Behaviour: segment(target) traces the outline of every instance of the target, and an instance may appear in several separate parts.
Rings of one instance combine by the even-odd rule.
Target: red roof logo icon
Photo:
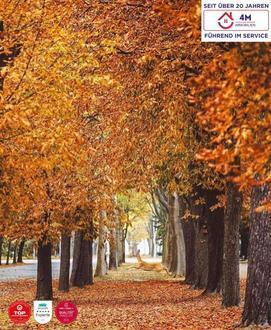
[[[231,12],[225,12],[222,16],[218,18],[218,23],[221,28],[225,29],[229,29],[233,26],[234,22],[233,13]]]

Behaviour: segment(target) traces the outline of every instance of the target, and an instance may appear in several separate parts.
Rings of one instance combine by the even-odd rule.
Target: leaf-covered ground
[[[39,326],[32,317],[28,324],[20,328],[27,329],[95,329],[103,330],[112,329],[147,329],[163,330],[180,329],[233,329],[240,319],[241,313],[241,308],[221,309],[221,300],[218,295],[210,296],[202,296],[200,291],[191,290],[187,285],[183,285],[180,279],[171,279],[166,275],[153,272],[146,272],[124,266],[119,271],[113,271],[103,279],[96,280],[94,285],[83,289],[72,288],[69,293],[64,294],[57,291],[57,282],[54,282],[55,301],[53,305],[62,300],[71,300],[75,302],[79,310],[78,319],[72,325],[64,327],[55,318],[46,326]],[[25,280],[16,282],[0,283],[0,299],[1,303],[0,322],[0,329],[19,329],[10,324],[7,313],[7,309],[10,303],[18,299],[24,299],[32,305],[35,289],[35,281]]]
[[[17,267],[18,266],[22,266],[26,264],[22,263],[16,263],[15,265],[13,263],[6,265],[7,264],[2,264],[1,263],[0,268],[8,268],[16,266]]]

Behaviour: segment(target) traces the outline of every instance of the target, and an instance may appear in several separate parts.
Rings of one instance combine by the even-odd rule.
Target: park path
[[[0,281],[15,281],[21,279],[32,279],[36,278],[37,270],[37,260],[25,260],[23,265],[12,266],[6,267],[0,267]],[[60,265],[60,261],[58,260],[52,260],[52,270],[53,278],[57,278],[59,274]]]
[[[37,260],[26,260],[24,265],[13,266],[7,267],[0,267],[0,282],[9,281],[15,281],[21,279],[35,279],[37,270]],[[52,268],[53,278],[55,279],[59,277],[60,261],[57,259],[52,259]],[[240,278],[245,279],[247,275],[247,263],[240,263]],[[162,260],[159,258],[145,258],[149,262],[159,262]],[[136,258],[127,258],[127,263],[136,263]],[[94,258],[94,268],[96,264],[96,258]]]
[[[195,330],[226,329],[233,329],[240,319],[243,307],[236,307],[228,309],[221,308],[221,295],[202,295],[202,291],[191,289],[189,285],[184,285],[182,279],[169,277],[165,272],[158,273],[131,268],[131,263],[122,266],[116,271],[109,271],[109,274],[102,278],[95,278],[94,285],[83,288],[71,288],[69,292],[65,293],[57,291],[57,281],[54,281],[54,299],[53,303],[54,309],[59,301],[70,300],[74,302],[78,309],[78,316],[76,321],[69,327],[73,330],[99,330],[103,329],[128,330],[182,330],[191,329]],[[10,303],[17,299],[23,299],[32,306],[36,288],[36,281],[32,279],[7,282],[0,282],[1,303],[0,308],[0,329],[14,329],[9,320],[7,310]],[[54,316],[49,325],[50,330],[59,330],[63,328]],[[28,330],[37,329],[37,323],[32,316],[27,326]],[[241,288],[242,301],[244,296],[244,281],[241,281]]]

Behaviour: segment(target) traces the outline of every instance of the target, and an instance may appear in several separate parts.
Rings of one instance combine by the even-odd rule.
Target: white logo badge
[[[271,0],[202,0],[202,42],[271,42]]]
[[[34,301],[34,317],[36,321],[40,324],[45,324],[49,322],[52,318],[52,301]]]

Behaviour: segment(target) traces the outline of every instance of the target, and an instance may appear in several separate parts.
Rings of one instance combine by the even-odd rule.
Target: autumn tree
[[[270,48],[264,44],[257,44],[253,47],[245,43],[233,48],[220,59],[214,59],[209,68],[205,70],[203,75],[205,80],[211,74],[217,77],[215,85],[213,79],[209,79],[209,87],[213,92],[202,98],[204,108],[209,110],[204,114],[200,114],[201,121],[207,128],[213,132],[212,145],[202,151],[201,155],[222,173],[229,176],[230,181],[234,182],[228,184],[230,188],[252,191],[251,202],[251,222],[255,227],[251,228],[249,266],[246,299],[243,317],[243,324],[255,323],[260,324],[270,323],[270,306],[266,299],[259,299],[263,291],[268,295],[268,287],[270,279],[266,278],[254,288],[256,269],[261,268],[264,274],[268,274],[269,259],[261,259],[268,247],[268,236],[259,240],[260,233],[268,235],[266,224],[270,218],[269,207],[270,202],[269,185],[270,168],[269,163],[269,152],[270,146],[269,139],[270,117],[267,110],[270,96],[267,91],[269,85],[268,74],[266,66],[270,59]],[[208,122],[205,120],[208,115]]]
[[[89,201],[88,171],[89,150],[84,140],[83,121],[76,100],[83,91],[79,81],[85,65],[95,65],[95,61],[86,46],[84,32],[78,28],[78,14],[84,5],[81,1],[68,3],[56,3],[52,1],[42,1],[18,3],[11,1],[0,4],[0,15],[6,23],[6,31],[2,39],[3,50],[8,50],[19,42],[22,51],[12,66],[8,66],[5,75],[5,83],[1,98],[1,153],[4,188],[3,211],[8,216],[1,223],[2,230],[6,236],[17,238],[34,238],[38,243],[38,276],[37,299],[52,299],[51,243],[58,239],[64,225],[65,211],[72,213],[79,204],[83,208]],[[70,231],[79,225],[71,217]],[[18,17],[20,18],[18,27],[17,22]],[[85,227],[83,221],[80,226]]]

